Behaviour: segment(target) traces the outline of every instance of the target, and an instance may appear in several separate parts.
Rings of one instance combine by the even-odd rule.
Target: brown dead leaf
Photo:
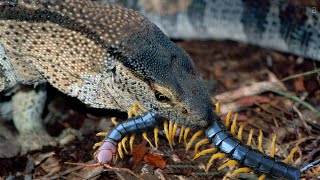
[[[295,79],[294,83],[296,92],[297,91],[301,91],[299,92],[304,91],[307,90],[305,88],[304,81],[304,77],[300,77],[296,79]]]
[[[148,154],[146,155],[145,155],[143,159],[146,163],[151,165],[157,168],[164,169],[166,165],[166,163],[161,155],[153,154]]]
[[[138,145],[133,148],[133,152],[132,153],[134,165],[136,165],[140,163],[143,159],[145,155],[149,150],[148,146],[147,148],[145,144],[142,143]]]

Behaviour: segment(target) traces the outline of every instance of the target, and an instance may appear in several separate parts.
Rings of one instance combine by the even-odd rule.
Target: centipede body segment
[[[228,132],[221,120],[220,116],[216,116],[212,124],[207,128],[205,132],[207,138],[211,140],[212,144],[221,152],[226,153],[229,158],[236,160],[242,165],[249,167],[258,173],[262,173],[266,174],[271,177],[276,178],[296,179],[300,177],[300,170],[284,163],[276,161],[275,159],[270,157],[263,154],[259,151],[253,149],[249,146],[245,145]]]

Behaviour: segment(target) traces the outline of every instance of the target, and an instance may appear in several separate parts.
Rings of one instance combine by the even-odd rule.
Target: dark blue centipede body
[[[151,130],[155,127],[161,125],[162,121],[163,123],[163,118],[160,116],[152,112],[149,112],[133,118],[131,118],[122,123],[119,123],[116,127],[111,130],[105,138],[105,140],[110,139],[117,143],[119,143],[124,137],[139,133],[145,132]]]
[[[258,151],[253,149],[249,146],[243,144],[231,134],[227,130],[224,126],[219,116],[216,116],[215,119],[209,127],[205,130],[206,136],[219,151],[226,153],[229,158],[239,161],[241,165],[247,166],[248,167],[259,173],[263,173],[270,177],[275,178],[283,178],[291,180],[301,179],[300,178],[301,173],[300,170],[284,163],[276,161],[274,158],[269,157]]]

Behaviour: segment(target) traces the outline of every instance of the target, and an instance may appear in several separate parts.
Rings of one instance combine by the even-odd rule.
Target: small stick
[[[142,180],[143,180],[142,178],[129,169],[125,168],[121,168],[113,167],[107,164],[96,163],[92,164],[75,163],[73,162],[66,162],[63,164],[72,165],[80,166],[89,167],[96,167],[103,166],[107,169],[113,170],[114,171],[118,171],[127,172],[136,177],[137,179]]]

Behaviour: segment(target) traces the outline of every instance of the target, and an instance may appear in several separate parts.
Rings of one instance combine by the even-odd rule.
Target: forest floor
[[[256,147],[259,130],[263,132],[264,137],[263,146],[267,155],[270,151],[270,145],[273,135],[277,134],[276,157],[280,160],[285,159],[293,148],[297,146],[297,151],[290,162],[293,166],[302,167],[320,157],[320,63],[312,60],[246,45],[230,42],[198,41],[178,41],[177,43],[189,53],[207,84],[214,102],[220,101],[221,105],[222,119],[225,119],[225,114],[230,110],[238,113],[238,127],[245,124],[243,142],[247,141],[250,129],[254,129],[254,147]],[[41,150],[8,158],[0,158],[0,179],[23,179],[27,177],[35,179],[134,179],[129,173],[111,171],[101,167],[97,168],[67,165],[63,162],[70,162],[93,163],[93,145],[102,139],[94,134],[113,128],[110,117],[116,117],[120,122],[126,119],[126,113],[121,112],[92,109],[75,99],[63,94],[49,86],[47,105],[43,116],[47,121],[46,129],[51,136],[57,137],[66,129],[72,129],[64,140],[64,145],[46,147]],[[198,160],[192,161],[194,155],[193,148],[185,154],[184,144],[175,143],[173,150],[169,146],[163,132],[160,132],[159,150],[153,150],[140,136],[136,138],[133,155],[127,155],[112,166],[127,168],[133,171],[144,179],[227,179],[226,175],[236,167],[226,168],[219,171],[217,169],[226,159],[215,160],[208,173],[205,173],[204,168],[211,155],[201,156]],[[303,179],[314,179],[319,178],[320,166],[317,166],[303,174]],[[255,179],[258,177],[250,172],[239,176],[248,179]],[[5,126],[15,132],[12,122],[1,122],[0,126]],[[210,148],[207,144],[200,149]],[[6,148],[9,152],[14,149]],[[300,74],[307,72],[310,74]]]

